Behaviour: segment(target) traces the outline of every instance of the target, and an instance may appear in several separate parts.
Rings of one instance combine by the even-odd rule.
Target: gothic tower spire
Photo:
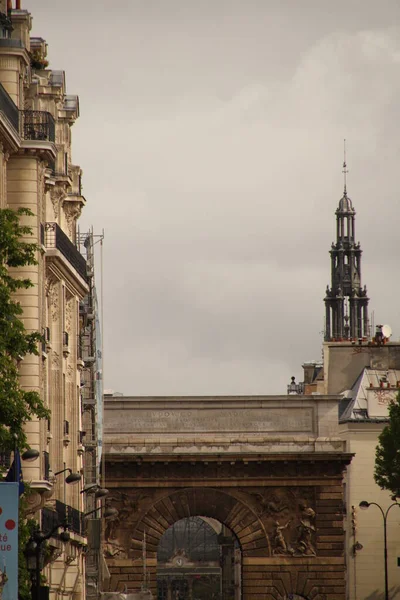
[[[330,252],[331,260],[331,287],[327,286],[325,300],[326,315],[325,326],[325,341],[353,339],[359,339],[368,335],[368,300],[366,287],[362,288],[361,277],[361,256],[362,252],[359,242],[355,243],[355,211],[351,200],[347,195],[347,177],[346,148],[344,148],[344,160],[343,164],[344,182],[344,192],[336,212],[336,243],[332,243]]]

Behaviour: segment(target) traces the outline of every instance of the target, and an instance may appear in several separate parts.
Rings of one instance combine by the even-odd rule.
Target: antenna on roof
[[[342,171],[344,175],[344,194],[346,197],[347,193],[347,172],[348,174],[346,159],[346,139],[344,139],[344,154],[343,169]]]

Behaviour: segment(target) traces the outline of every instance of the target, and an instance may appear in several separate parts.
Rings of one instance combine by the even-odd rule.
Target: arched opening
[[[235,534],[218,520],[202,516],[195,516],[181,519],[168,528],[160,539],[157,551],[157,600],[241,600],[241,548]]]

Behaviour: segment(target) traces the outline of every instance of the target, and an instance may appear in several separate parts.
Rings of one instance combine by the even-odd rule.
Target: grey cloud
[[[398,123],[400,42],[398,27],[400,8],[395,1],[380,2],[262,1],[121,1],[113,11],[108,2],[70,3],[31,0],[28,5],[35,17],[34,33],[49,39],[51,67],[66,69],[69,91],[80,95],[82,117],[74,128],[74,160],[84,168],[84,191],[88,201],[81,224],[107,230],[104,250],[105,384],[127,394],[214,393],[283,393],[292,374],[300,375],[302,361],[321,358],[324,292],[330,276],[329,249],[335,235],[335,210],[343,188],[341,168],[343,138],[348,138],[349,192],[357,211],[356,231],[363,248],[363,275],[377,320],[391,323],[396,340],[400,334],[398,302],[400,284],[397,277],[398,249]]]

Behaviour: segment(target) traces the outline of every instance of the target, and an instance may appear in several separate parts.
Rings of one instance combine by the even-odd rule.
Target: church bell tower
[[[359,339],[368,336],[368,300],[366,286],[362,287],[361,272],[361,258],[362,252],[359,242],[355,243],[355,211],[351,200],[348,196],[346,181],[347,167],[345,159],[343,164],[344,182],[344,192],[336,212],[336,243],[332,243],[330,252],[331,260],[331,287],[327,286],[325,300],[326,315],[325,322],[325,341],[339,341],[351,339]]]

